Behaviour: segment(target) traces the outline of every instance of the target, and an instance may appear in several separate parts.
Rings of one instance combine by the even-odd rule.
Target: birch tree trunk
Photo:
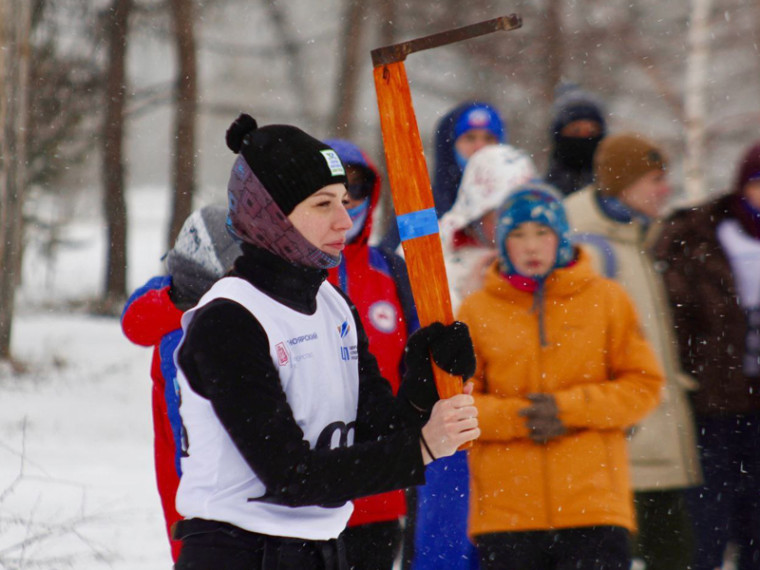
[[[30,53],[29,34],[31,19],[31,3],[27,0],[0,0],[0,44],[3,48],[0,52],[0,360],[11,360],[10,347],[16,285],[20,284],[20,263],[23,246],[23,204],[26,185],[27,130],[25,122],[27,117],[29,58]]]
[[[177,75],[175,87],[175,112],[173,174],[173,203],[168,235],[167,247],[171,248],[185,220],[192,211],[192,203],[195,190],[195,166],[197,102],[197,63],[194,21],[193,0],[171,0],[170,4],[174,26],[174,31],[177,59]]]
[[[709,53],[709,22],[712,9],[712,0],[691,0],[690,18],[688,36],[688,51],[684,100],[685,132],[684,186],[687,202],[700,201],[706,197],[705,176],[704,168],[706,153],[706,118],[707,112],[706,93]]]
[[[127,216],[124,192],[125,182],[124,149],[124,113],[127,87],[126,82],[126,60],[128,21],[132,4],[132,0],[113,0],[108,16],[109,28],[108,65],[105,96],[105,118],[103,128],[103,158],[102,173],[104,188],[104,206],[107,225],[107,253],[105,283],[106,284],[102,310],[108,313],[114,312],[126,298],[127,276]]]

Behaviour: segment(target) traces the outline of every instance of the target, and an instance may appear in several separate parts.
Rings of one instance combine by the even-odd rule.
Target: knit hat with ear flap
[[[553,269],[568,266],[574,259],[574,250],[569,238],[570,232],[569,225],[559,192],[551,186],[536,180],[517,188],[505,201],[499,211],[497,231],[497,237],[502,271],[508,275],[518,274],[510,260],[506,246],[506,240],[509,234],[522,223],[529,222],[535,222],[550,227],[558,237],[558,245],[557,258]],[[542,276],[524,276],[528,277],[544,277]]]
[[[177,305],[185,304],[189,307],[195,304],[207,290],[231,268],[234,261],[241,253],[240,248],[226,228],[227,209],[221,206],[207,206],[193,212],[184,222],[173,247],[167,254],[166,259],[167,269],[172,278],[172,299]]]
[[[627,187],[649,172],[656,170],[665,170],[667,166],[667,161],[663,151],[652,142],[637,134],[622,134],[605,137],[597,148],[594,157],[595,184],[603,195],[611,197],[616,197]]]

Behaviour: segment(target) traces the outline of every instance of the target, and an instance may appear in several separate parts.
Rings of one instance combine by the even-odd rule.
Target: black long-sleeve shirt
[[[332,506],[358,497],[424,483],[424,469],[419,444],[419,432],[424,418],[403,400],[394,398],[389,383],[380,376],[376,361],[369,351],[367,337],[355,308],[350,302],[358,337],[359,395],[354,446],[335,449],[311,449],[293,415],[270,354],[268,337],[259,321],[239,303],[224,299],[216,299],[199,309],[190,324],[178,356],[179,363],[193,391],[209,400],[219,420],[248,464],[267,488],[266,500],[290,506],[315,505]],[[305,314],[313,314],[316,309],[316,294],[326,277],[326,271],[293,265],[264,250],[244,246],[244,255],[237,259],[232,275],[244,279],[283,305]]]

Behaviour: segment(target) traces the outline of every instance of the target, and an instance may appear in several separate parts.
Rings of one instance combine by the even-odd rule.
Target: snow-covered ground
[[[27,370],[20,375],[0,368],[0,570],[13,570],[17,568],[152,570],[172,568],[154,477],[149,373],[151,350],[131,345],[121,334],[118,319],[93,316],[65,309],[69,301],[76,303],[96,295],[102,282],[104,227],[99,214],[81,216],[65,230],[65,239],[54,264],[46,263],[32,243],[27,252],[12,340],[13,355]],[[136,287],[160,270],[168,199],[165,191],[149,188],[132,190],[128,196],[130,231],[130,288]]]

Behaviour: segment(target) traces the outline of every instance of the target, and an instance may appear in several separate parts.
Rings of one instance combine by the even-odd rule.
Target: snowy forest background
[[[490,100],[507,120],[511,143],[529,151],[542,171],[547,162],[549,111],[557,84],[569,80],[598,95],[607,104],[610,132],[637,131],[661,143],[673,160],[674,204],[700,200],[729,186],[742,149],[760,137],[760,2],[756,0],[447,0],[362,2],[353,0],[0,0],[0,568],[167,568],[169,563],[152,476],[149,395],[149,351],[132,346],[120,336],[118,316],[127,294],[161,269],[160,258],[191,209],[226,199],[225,188],[233,158],[223,139],[228,124],[243,110],[262,123],[293,123],[315,136],[351,138],[384,166],[370,55],[373,48],[511,13],[522,16],[523,28],[413,55],[406,61],[419,127],[431,166],[433,124],[463,98]]]

